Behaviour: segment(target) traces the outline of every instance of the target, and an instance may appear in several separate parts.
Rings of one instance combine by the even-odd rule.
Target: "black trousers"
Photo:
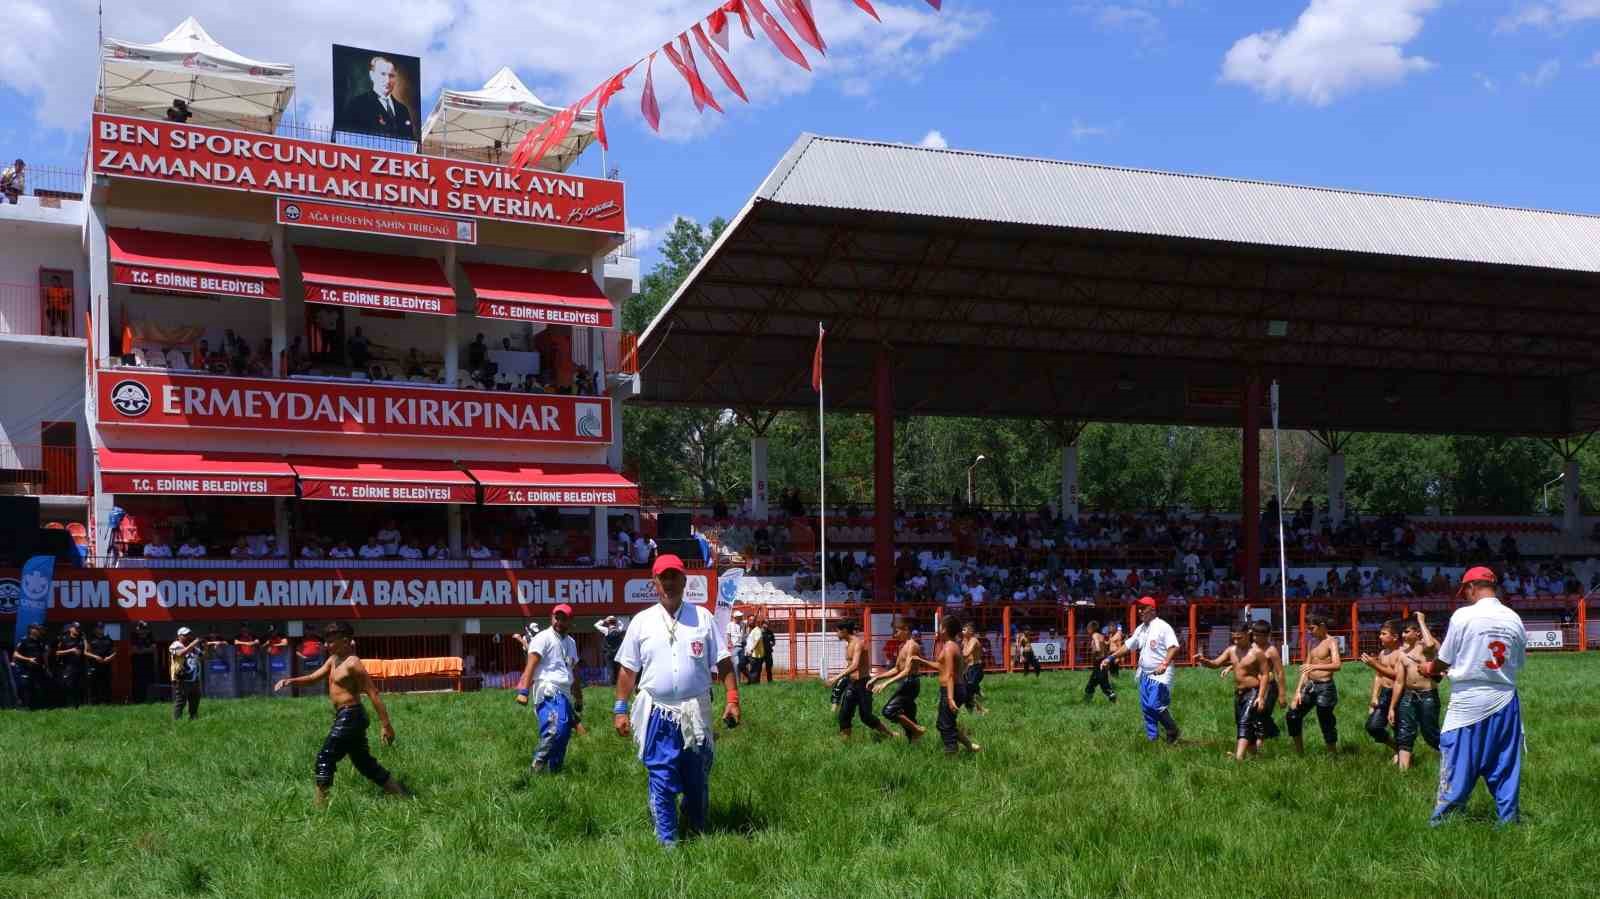
[[[1439,747],[1440,729],[1440,708],[1439,695],[1437,689],[1425,690],[1406,689],[1402,694],[1396,713],[1396,746],[1409,752],[1413,749],[1419,732],[1428,745],[1437,751]]]
[[[841,731],[847,731],[852,727],[853,719],[858,716],[863,724],[876,730],[882,724],[872,711],[872,694],[866,687],[865,681],[851,678],[846,681],[846,688],[840,702],[838,717],[838,726]]]
[[[1385,745],[1393,745],[1388,720],[1388,709],[1394,691],[1390,688],[1384,688],[1379,691],[1376,707],[1370,710],[1365,726],[1367,732],[1375,742]],[[1397,723],[1399,715],[1397,710]]]
[[[103,665],[92,665],[88,668],[86,681],[88,702],[92,705],[111,703],[111,670],[109,666]]]
[[[57,704],[61,707],[81,707],[83,700],[83,673],[81,669],[75,668],[65,668],[56,673]]]
[[[1101,690],[1110,701],[1116,702],[1116,692],[1110,683],[1110,671],[1095,664],[1091,669],[1090,679],[1084,691],[1085,702],[1091,700],[1097,687]]]
[[[173,720],[179,720],[187,707],[188,717],[192,720],[197,718],[201,695],[201,684],[198,680],[192,681],[184,681],[180,680],[173,683]]]
[[[979,697],[982,693],[981,683],[984,676],[984,671],[982,663],[967,665],[964,674],[964,697],[963,704],[970,711],[974,708]]]
[[[760,674],[764,669],[765,675],[765,681],[770,684],[773,679],[773,653],[770,647],[768,648],[765,655],[757,661],[756,672],[757,670],[757,680],[760,680]]]
[[[358,703],[336,710],[331,728],[316,758],[315,767],[315,779],[317,786],[331,787],[338,762],[348,756],[357,771],[375,784],[382,786],[390,780],[390,774],[371,754],[367,741],[368,719],[362,704]]]
[[[1302,735],[1304,718],[1314,708],[1325,743],[1330,746],[1335,745],[1338,740],[1336,719],[1333,711],[1338,701],[1337,686],[1331,680],[1322,682],[1312,681],[1307,683],[1299,706],[1289,709],[1286,713],[1287,731],[1293,739]]]
[[[150,655],[137,654],[132,656],[131,662],[132,670],[132,691],[131,702],[136,703],[144,703],[149,701],[150,688],[156,682],[154,660]]]
[[[899,720],[903,717],[914,723],[918,720],[916,704],[920,693],[920,677],[911,676],[902,680],[896,687],[894,692],[882,708],[882,715],[899,724],[909,736],[913,731]]]
[[[1031,671],[1037,676],[1042,676],[1042,667],[1038,661],[1036,654],[1033,651],[1029,650],[1023,653],[1023,674],[1025,675]]]
[[[957,709],[950,709],[942,684],[939,688],[937,726],[946,754],[958,752],[958,709],[969,702],[964,685],[957,684],[955,688],[955,698]]]
[[[12,669],[17,695],[18,708],[29,710],[39,710],[45,707],[47,695],[48,676],[35,668],[24,664],[13,663]]]

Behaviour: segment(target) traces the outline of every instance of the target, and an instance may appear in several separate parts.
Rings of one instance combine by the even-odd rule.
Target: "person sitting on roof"
[[[189,108],[186,100],[176,97],[165,111],[165,117],[167,121],[178,123],[185,123],[191,118],[193,113]]]
[[[26,166],[23,159],[17,158],[12,165],[0,172],[0,194],[9,203],[15,205],[20,195],[25,192],[25,172]]]

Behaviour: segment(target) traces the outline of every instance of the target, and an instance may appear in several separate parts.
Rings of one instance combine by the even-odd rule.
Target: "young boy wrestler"
[[[1324,615],[1311,615],[1308,620],[1315,643],[1302,667],[1297,687],[1286,714],[1288,733],[1293,740],[1296,752],[1303,753],[1302,726],[1305,717],[1314,706],[1326,746],[1331,750],[1336,749],[1338,737],[1334,710],[1338,700],[1337,689],[1333,679],[1342,664],[1336,639],[1330,636],[1327,629],[1328,621]]]
[[[1089,625],[1090,643],[1091,675],[1084,691],[1084,703],[1092,702],[1096,688],[1101,690],[1113,705],[1117,699],[1116,691],[1111,685],[1110,677],[1115,674],[1116,664],[1106,667],[1099,666],[1098,661],[1112,654],[1115,650],[1107,636],[1103,634],[1097,621],[1092,621]]]
[[[907,740],[913,741],[924,735],[925,729],[916,722],[916,702],[920,692],[919,666],[936,667],[919,655],[920,645],[910,638],[910,625],[904,619],[896,618],[892,626],[893,634],[899,645],[893,667],[869,680],[867,686],[874,694],[892,686],[892,692],[882,708],[882,714],[901,727]]]
[[[289,686],[305,686],[326,678],[329,698],[334,709],[334,721],[315,762],[316,805],[325,806],[338,761],[347,755],[358,771],[389,794],[401,796],[409,795],[405,787],[372,757],[367,742],[368,719],[361,701],[362,693],[369,698],[380,721],[382,743],[393,744],[395,733],[380,694],[354,650],[353,631],[347,623],[334,622],[325,626],[323,634],[327,657],[321,666],[309,674],[278,680],[274,686],[274,692]]]
[[[1395,678],[1400,695],[1391,723],[1395,730],[1396,762],[1403,771],[1409,769],[1414,757],[1415,742],[1419,733],[1430,747],[1438,751],[1440,744],[1440,702],[1436,679],[1425,673],[1425,667],[1435,659],[1439,645],[1426,627],[1425,619],[1419,610],[1414,620],[1406,621],[1402,634],[1402,650],[1395,655],[1397,667]]]
[[[939,699],[937,725],[946,754],[956,754],[959,745],[975,753],[982,748],[971,740],[957,724],[958,713],[965,700],[963,657],[960,647],[961,622],[956,615],[945,615],[942,621],[942,632],[946,638],[938,648],[935,661],[939,682]]]
[[[1391,749],[1397,748],[1392,731],[1402,690],[1397,688],[1396,678],[1401,672],[1397,656],[1402,654],[1400,639],[1401,623],[1397,618],[1385,622],[1379,630],[1380,653],[1376,656],[1366,653],[1361,654],[1361,661],[1374,671],[1374,680],[1369,705],[1369,715],[1366,722],[1366,730],[1375,741]]]
[[[966,691],[966,707],[980,714],[988,714],[981,700],[982,689],[981,684],[984,674],[982,641],[977,635],[973,624],[969,622],[963,625],[960,634],[960,649],[963,659],[963,674]]]
[[[1270,671],[1252,644],[1248,627],[1240,622],[1231,629],[1231,645],[1215,658],[1199,655],[1196,659],[1197,663],[1211,669],[1226,668],[1232,674],[1235,684],[1234,713],[1237,741],[1234,759],[1241,762],[1247,753],[1253,751],[1256,741],[1255,730],[1256,716],[1264,707],[1263,672]]]
[[[839,640],[846,643],[845,666],[835,680],[835,685],[846,682],[847,686],[841,701],[837,719],[841,738],[848,738],[852,730],[852,719],[859,715],[861,722],[877,734],[887,737],[893,735],[873,713],[871,694],[867,688],[870,672],[869,647],[856,633],[856,622],[849,618],[842,618],[833,627]]]

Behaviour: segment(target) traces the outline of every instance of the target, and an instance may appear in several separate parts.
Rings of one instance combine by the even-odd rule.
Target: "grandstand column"
[[[1078,513],[1079,484],[1078,475],[1078,448],[1076,444],[1061,447],[1061,480],[1060,513],[1063,518],[1075,518]]]
[[[87,246],[90,298],[89,306],[95,331],[87,336],[91,353],[97,365],[109,358],[112,324],[109,312],[110,267],[105,218],[104,187],[92,184],[84,232]],[[90,452],[93,495],[88,523],[95,530],[90,535],[92,551],[98,555],[108,555],[112,537],[110,529],[111,511],[114,505],[113,498],[102,489],[97,454]],[[95,387],[92,378],[89,382],[89,400],[82,405],[92,444],[98,427],[97,403],[93,401]]]
[[[280,497],[273,500],[274,506],[274,536],[278,547],[284,554],[285,558],[292,558],[290,542],[291,520],[288,499]]]
[[[1259,497],[1261,408],[1263,400],[1262,381],[1259,372],[1253,369],[1247,374],[1243,399],[1242,432],[1243,452],[1241,475],[1242,483],[1241,530],[1242,563],[1240,571],[1245,597],[1252,600],[1259,599],[1261,594],[1260,575],[1261,544],[1260,521],[1261,502]]]
[[[890,349],[881,345],[877,351],[874,368],[874,551],[875,561],[873,591],[874,601],[891,604],[894,600],[895,569],[893,529],[894,515],[894,448],[893,391]]]
[[[285,377],[289,375],[286,364],[286,353],[289,345],[288,330],[288,314],[286,298],[269,304],[271,352],[269,369],[273,376]],[[281,279],[283,274],[288,268],[284,263],[287,244],[286,226],[278,225],[272,229],[271,244],[271,253]]]
[[[596,565],[606,565],[608,560],[610,543],[608,531],[608,509],[604,506],[594,506],[593,511],[593,535],[591,557]]]
[[[446,386],[453,387],[457,384],[459,368],[459,349],[460,341],[459,313],[446,317],[443,353],[444,381]],[[456,306],[458,310],[475,309],[475,302],[462,283],[458,280],[457,249],[453,244],[446,248],[445,269],[446,276],[456,293]]]
[[[1345,519],[1345,484],[1346,480],[1345,457],[1342,452],[1332,452],[1328,458],[1328,523],[1336,527]]]
[[[460,558],[462,551],[462,506],[453,503],[446,505],[447,529],[447,539],[452,558]]]
[[[1563,470],[1563,497],[1564,501],[1563,524],[1563,535],[1570,540],[1583,537],[1582,528],[1583,521],[1582,514],[1581,495],[1580,464],[1576,457],[1570,457],[1566,460]]]
[[[751,488],[751,517],[758,522],[765,522],[768,517],[768,491],[767,482],[768,440],[763,437],[752,437],[750,443],[752,471]]]

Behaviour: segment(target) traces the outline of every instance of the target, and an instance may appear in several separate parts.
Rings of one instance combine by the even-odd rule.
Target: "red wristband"
[[[735,704],[739,703],[739,692],[736,690],[728,690],[726,698],[726,702]]]

